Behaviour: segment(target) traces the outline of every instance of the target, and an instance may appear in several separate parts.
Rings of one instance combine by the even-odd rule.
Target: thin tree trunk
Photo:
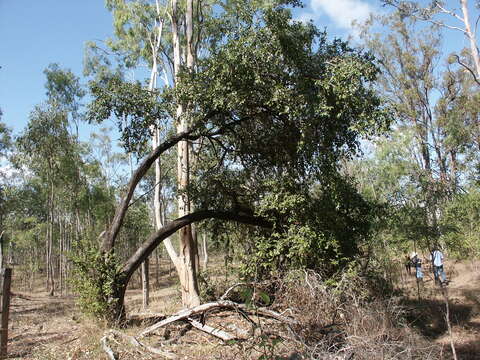
[[[64,233],[63,222],[60,216],[59,218],[59,252],[58,256],[59,260],[58,263],[59,263],[58,267],[59,281],[59,287],[60,295],[63,295],[63,280],[64,282],[63,275],[63,264],[64,242]]]
[[[143,303],[143,308],[144,310],[148,308],[149,302],[149,292],[150,288],[149,281],[149,258],[146,258],[144,262],[142,264],[142,283]]]
[[[156,0],[156,7],[158,22],[157,32],[154,37],[154,40],[150,42],[152,53],[152,64],[150,81],[149,86],[149,90],[152,91],[156,88],[158,73],[158,69],[157,56],[161,41],[163,30],[163,21],[160,12],[160,5],[158,0]],[[161,171],[160,158],[157,158],[155,162],[155,179],[154,202],[154,223],[157,230],[162,226],[161,217],[161,205],[160,201],[161,191]],[[149,300],[149,290],[148,267],[148,260],[143,269],[144,280],[142,281],[143,291],[143,299],[144,309],[148,306]],[[156,125],[152,125],[151,130],[153,135],[152,138],[152,149],[154,150],[159,144],[159,130]]]
[[[470,43],[470,50],[473,60],[477,79],[480,80],[480,58],[478,48],[476,42],[475,34],[472,30],[469,17],[468,2],[467,0],[460,0],[463,15],[463,19],[465,27],[465,31]]]
[[[205,271],[207,270],[208,260],[208,256],[207,239],[206,232],[203,232],[202,241],[203,239],[203,270]]]
[[[160,262],[159,260],[158,247],[155,251],[155,258],[156,262],[155,267],[155,285],[157,289],[160,287],[159,274],[160,276]]]
[[[200,304],[200,300],[196,272],[194,244],[190,225],[187,225],[179,230],[180,252],[178,257],[174,262],[176,268],[180,278],[182,295],[182,303],[184,307],[192,307]],[[178,199],[178,212],[179,218],[189,214],[190,210],[189,200],[186,191],[189,181],[190,170],[189,157],[189,145],[187,140],[178,142],[177,155],[177,178],[179,194]],[[181,63],[181,59],[178,18],[177,0],[172,0],[172,38],[174,53],[174,66],[175,80],[177,81]],[[192,0],[188,0],[186,12],[187,62],[187,67],[193,71],[192,35],[193,33],[193,4]],[[184,106],[178,105],[176,114],[177,128],[177,133],[181,133],[188,130],[188,125],[187,118],[184,113]]]
[[[4,232],[3,230],[0,234],[0,269],[3,269],[4,265],[4,240],[3,236]]]

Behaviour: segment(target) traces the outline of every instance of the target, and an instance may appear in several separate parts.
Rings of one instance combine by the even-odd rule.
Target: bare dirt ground
[[[39,359],[43,360],[56,359],[68,360],[81,359],[108,359],[98,342],[108,328],[103,324],[99,324],[82,316],[76,309],[73,296],[61,296],[51,297],[42,291],[27,292],[16,289],[14,284],[14,295],[11,301],[9,338],[9,359]],[[458,358],[463,360],[480,359],[480,263],[463,263],[447,264],[447,275],[451,281],[447,289],[454,342]],[[430,274],[426,271],[426,279],[418,292],[414,277],[404,276],[403,289],[408,296],[405,305],[409,310],[408,320],[423,334],[441,347],[444,359],[451,359],[450,340],[445,320],[445,300],[441,289],[435,285]],[[246,349],[236,346],[223,347],[221,341],[194,329],[188,329],[189,333],[182,342],[168,348],[184,359],[205,359],[242,358]],[[177,282],[166,273],[161,277],[157,288],[154,279],[149,313],[171,314],[180,308],[180,297]],[[141,308],[141,293],[139,289],[128,290],[126,305],[129,313],[143,312]],[[148,355],[129,347],[122,355],[121,359],[155,359],[164,357],[157,355]],[[219,326],[228,319],[229,323],[240,323],[241,319],[234,315],[225,313],[216,317]],[[140,321],[123,330],[132,335],[136,335],[149,324]],[[155,337],[147,341],[155,347]],[[286,360],[292,349],[285,349]],[[256,349],[247,349],[251,352],[255,353]]]
[[[419,330],[422,334],[441,346],[446,358],[451,358],[451,340],[445,319],[446,311],[445,294],[448,299],[453,339],[458,359],[466,360],[480,359],[480,262],[463,262],[451,263],[447,262],[445,266],[449,285],[443,289],[436,285],[431,272],[425,269],[425,280],[418,288],[414,276],[408,277],[404,289],[409,296],[406,305],[412,310],[409,319]]]

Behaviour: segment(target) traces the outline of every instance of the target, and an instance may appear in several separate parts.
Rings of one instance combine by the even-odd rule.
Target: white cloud
[[[320,16],[325,15],[338,27],[344,29],[351,29],[352,22],[355,20],[359,22],[365,21],[374,10],[372,6],[366,2],[361,0],[310,0],[310,10],[299,15],[299,20],[303,20],[307,18],[312,18],[317,21],[320,17]]]

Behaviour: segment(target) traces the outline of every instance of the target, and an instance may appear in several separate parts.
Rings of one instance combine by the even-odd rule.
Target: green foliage
[[[80,84],[79,78],[73,74],[70,70],[62,70],[59,65],[55,63],[48,66],[44,71],[47,81],[45,85],[49,100],[54,102],[62,107],[67,111],[71,113],[75,120],[78,116],[78,111],[80,107],[80,100],[84,97],[85,93]]]
[[[358,147],[358,135],[376,131],[388,125],[390,118],[370,85],[375,79],[378,72],[370,56],[350,48],[346,43],[340,41],[328,42],[325,34],[318,32],[315,28],[291,21],[288,11],[268,10],[263,15],[262,22],[246,25],[231,36],[226,44],[220,47],[199,65],[199,71],[194,75],[185,73],[175,89],[181,103],[195,102],[198,111],[190,115],[193,122],[200,121],[210,114],[219,114],[209,119],[214,125],[235,119],[245,119],[244,123],[234,132],[228,134],[230,142],[237,150],[246,166],[257,165],[262,155],[264,164],[280,166],[287,162],[297,171],[313,161],[331,162],[337,156],[354,152]]]
[[[450,250],[451,254],[460,259],[473,259],[480,256],[480,243],[479,239],[480,229],[480,193],[478,189],[471,189],[467,193],[457,195],[451,202],[446,205],[442,219],[441,224],[443,232],[440,238],[441,243],[445,244],[446,248]]]
[[[99,82],[91,81],[89,84],[91,93],[94,99],[88,106],[87,118],[90,122],[99,123],[115,115],[119,131],[122,135],[122,141],[127,152],[135,152],[139,143],[141,144],[151,137],[150,126],[166,120],[169,116],[168,107],[164,100],[158,96],[157,92],[146,90],[139,82],[133,83],[127,82],[116,76],[104,82]]]
[[[258,230],[246,242],[242,273],[247,277],[260,279],[285,272],[292,269],[316,269],[330,275],[355,259],[361,245],[369,239],[376,208],[360,196],[349,183],[339,178],[334,178],[322,185],[318,184],[312,192],[283,188],[276,183],[275,190],[264,196],[258,209],[258,214],[271,220],[274,224],[273,232]]]
[[[93,240],[83,239],[75,245],[71,252],[70,259],[73,265],[73,272],[71,281],[74,291],[78,296],[77,302],[82,311],[87,314],[101,319],[105,319],[109,318],[111,309],[110,304],[116,295],[114,291],[120,281],[118,273],[119,265],[119,261],[113,253],[105,255],[101,253],[96,243]]]
[[[0,121],[0,156],[3,156],[6,149],[7,151],[10,146],[11,146],[12,142],[11,135],[10,136],[11,131],[4,123]],[[0,108],[0,110],[0,120],[2,113]]]

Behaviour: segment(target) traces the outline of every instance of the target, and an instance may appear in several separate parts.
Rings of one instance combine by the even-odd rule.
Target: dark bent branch
[[[478,79],[475,73],[469,66],[462,62],[459,56],[455,54],[453,55],[456,57],[457,63],[466,69],[472,76],[475,82],[479,85],[480,85],[480,79]]]
[[[132,198],[137,185],[159,156],[182,140],[197,140],[201,135],[194,135],[192,134],[194,130],[190,130],[179,133],[171,137],[155,148],[140,165],[133,174],[131,179],[128,185],[128,189],[126,195],[122,199],[118,206],[112,223],[109,229],[105,234],[103,239],[102,248],[102,252],[109,252],[114,248],[115,240],[123,223],[129,204]]]
[[[208,219],[230,220],[245,224],[268,228],[272,228],[272,224],[263,218],[224,211],[205,210],[203,211],[198,211],[169,222],[163,227],[149,237],[126,262],[122,268],[122,272],[126,277],[127,281],[133,273],[141,264],[155,249],[162,241],[183,227],[195,222]]]
[[[194,128],[174,135],[155,148],[139,166],[133,174],[131,179],[128,185],[128,189],[126,195],[122,199],[116,210],[115,215],[108,231],[104,235],[101,250],[105,253],[109,252],[114,248],[115,242],[123,222],[131,200],[138,184],[146,173],[157,159],[166,151],[174,146],[182,140],[196,140],[203,136],[210,137],[221,134],[233,127],[251,118],[246,117],[227,124],[223,127],[214,131],[198,132],[198,129]],[[205,120],[219,114],[214,111],[206,115]]]

